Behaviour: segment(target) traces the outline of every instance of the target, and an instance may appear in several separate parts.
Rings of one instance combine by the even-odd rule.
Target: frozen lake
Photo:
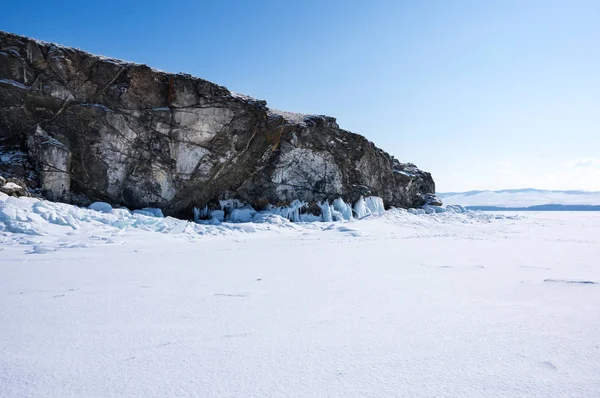
[[[198,235],[188,227],[169,232],[108,226],[92,222],[73,227],[37,221],[38,235],[0,231],[0,396],[226,396],[247,397],[280,396],[565,397],[600,397],[600,212],[501,213],[499,217],[486,213],[415,215],[390,210],[383,215],[355,222],[295,224],[280,222],[231,226]]]

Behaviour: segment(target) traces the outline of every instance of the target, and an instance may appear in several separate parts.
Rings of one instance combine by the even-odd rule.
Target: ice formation
[[[88,206],[89,209],[99,212],[104,213],[110,213],[113,209],[111,205],[107,203],[103,202],[95,202]]]
[[[238,209],[233,209],[229,217],[229,221],[236,223],[245,222],[251,222],[254,216],[257,212],[253,208],[249,207]]]
[[[303,222],[331,222],[350,221],[354,219],[360,219],[373,215],[382,215],[385,211],[383,200],[377,196],[362,197],[352,206],[341,198],[335,199],[331,204],[328,200],[316,203],[321,211],[321,215],[312,214],[307,210],[308,202],[296,200],[286,206],[277,207],[270,205],[264,210],[259,212],[251,206],[236,199],[222,200],[218,203],[220,208],[212,210],[207,206],[200,208],[193,208],[193,219],[195,223],[203,225],[219,225],[224,222],[235,223],[263,223],[281,219],[296,223]],[[109,215],[103,222],[112,224],[112,217],[117,216],[118,220],[113,220],[120,225],[130,225],[137,223],[128,219],[137,216],[143,216],[153,218],[165,218],[160,208],[153,208],[136,209],[131,211],[125,207],[113,208],[109,203],[101,202],[95,202],[87,208],[94,213],[101,213]],[[3,194],[2,202],[8,201],[13,205],[31,202],[35,213],[41,214],[52,223],[75,226],[78,220],[90,218],[81,216],[81,212],[85,210],[72,205],[72,209],[80,209],[59,216],[57,211],[48,211],[48,207],[57,206],[61,208],[68,205],[32,199],[24,199],[24,202],[15,202],[16,199]],[[427,205],[422,208],[401,210],[414,215],[431,214],[447,212],[456,213],[463,213],[467,211],[463,206],[451,205],[444,207]],[[19,221],[19,215],[11,213],[9,219]]]
[[[320,207],[322,214],[322,221],[327,222],[331,222],[333,221],[332,208],[329,204],[329,203],[330,202],[327,201],[323,202],[318,202],[318,206]]]
[[[361,219],[371,214],[369,210],[366,205],[364,198],[361,196],[358,201],[354,204],[354,208],[353,208],[356,218]]]
[[[278,215],[289,220],[293,222],[300,222],[304,221],[301,216],[300,211],[303,208],[309,203],[301,201],[295,199],[289,206],[279,207],[271,207],[267,212]]]
[[[365,203],[366,207],[371,213],[372,214],[383,214],[385,211],[383,200],[379,197],[374,196],[370,196],[365,199]]]
[[[346,220],[351,220],[353,219],[353,215],[352,206],[349,204],[345,203],[343,199],[339,198],[334,200],[333,205],[334,209],[341,214],[343,219]]]

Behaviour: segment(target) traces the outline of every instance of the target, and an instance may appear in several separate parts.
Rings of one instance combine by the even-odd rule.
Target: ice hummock
[[[103,202],[95,202],[88,206],[89,210],[93,210],[102,213],[108,213],[112,212],[113,208],[109,203]]]
[[[220,209],[211,210],[207,207],[194,209],[194,222],[164,216],[160,209],[146,208],[130,210],[124,207],[114,208],[107,202],[96,202],[86,208],[27,197],[17,198],[0,193],[0,232],[16,233],[28,235],[43,235],[48,233],[48,225],[66,227],[72,230],[102,226],[120,229],[136,229],[166,233],[177,233],[190,232],[197,235],[226,233],[228,231],[256,229],[252,226],[236,225],[247,223],[287,225],[292,223],[337,222],[345,222],[386,214],[382,198],[371,196],[366,198],[362,197],[352,206],[341,198],[336,199],[332,202],[326,201],[317,202],[322,215],[310,214],[307,202],[296,200],[286,206],[278,207],[270,206],[259,212],[252,207],[237,200],[220,201]],[[393,210],[398,214],[414,215],[448,213],[463,213],[467,210],[460,206],[448,206],[444,208],[437,206],[427,206],[423,209]]]
[[[230,235],[236,233],[246,233],[273,230],[328,230],[346,233],[352,236],[363,236],[353,228],[334,224],[334,222],[348,222],[360,218],[376,220],[381,217],[408,225],[419,225],[427,220],[419,221],[425,209],[393,209],[383,213],[383,203],[379,197],[360,198],[355,207],[359,214],[351,214],[349,205],[339,198],[331,203],[327,201],[320,202],[322,215],[311,214],[306,202],[296,200],[287,206],[279,207],[270,207],[262,211],[258,211],[237,201],[223,201],[223,210],[198,209],[194,210],[196,222],[163,216],[161,209],[145,208],[132,211],[124,207],[114,208],[108,203],[98,201],[87,208],[28,197],[13,197],[0,192],[0,243],[2,239],[27,243],[39,241],[38,237],[60,235],[70,236],[79,241],[87,236],[91,239],[84,244],[93,244],[96,239],[111,240],[110,236],[120,235],[126,231],[149,232],[167,234],[183,234],[192,239],[199,236]],[[496,217],[479,212],[469,212],[465,217],[462,213],[462,208],[457,206],[447,208],[443,213],[430,207],[431,218],[466,221],[473,219],[489,220]],[[52,246],[56,249],[64,247],[60,241]],[[44,248],[33,249],[32,253],[40,253]],[[97,238],[98,234],[103,234],[110,238]],[[370,217],[362,217],[368,213]]]

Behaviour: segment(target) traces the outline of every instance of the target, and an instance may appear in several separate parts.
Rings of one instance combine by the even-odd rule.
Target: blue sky
[[[0,17],[0,29],[145,64],[171,72],[186,72],[267,101],[270,107],[296,112],[326,114],[336,117],[341,127],[364,135],[402,161],[410,161],[433,173],[439,191],[533,187],[537,188],[600,190],[600,0],[551,1],[523,0],[482,1],[478,0],[400,1],[249,1],[241,0],[160,2],[144,1],[61,2],[4,0]]]

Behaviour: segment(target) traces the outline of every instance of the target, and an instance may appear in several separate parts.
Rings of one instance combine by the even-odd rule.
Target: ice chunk
[[[354,213],[356,217],[356,218],[361,219],[371,214],[370,210],[367,207],[364,198],[361,196],[354,206]]]
[[[149,217],[154,217],[154,215],[153,214],[149,212],[144,210],[137,209],[133,211],[130,213],[143,215]],[[114,215],[114,211],[113,209],[113,213]]]
[[[142,210],[149,213],[154,217],[160,218],[164,218],[164,215],[161,209],[157,208],[143,208]]]
[[[253,208],[249,207],[244,207],[246,208],[238,209],[233,209],[229,217],[230,221],[235,223],[246,222],[251,222],[254,216],[257,212]]]
[[[130,212],[127,208],[123,208],[121,207],[119,208],[113,209],[111,212],[111,214],[115,215],[121,218],[129,217],[132,212]]]
[[[333,221],[344,221],[344,217],[341,212],[332,209],[331,211],[332,215]]]
[[[433,206],[425,206],[420,210],[423,210],[425,214],[432,214],[436,213],[435,208],[434,210]]]
[[[24,199],[29,199],[30,198],[21,197],[19,198],[10,196],[5,200],[5,204],[8,205],[14,206],[16,208],[27,209],[31,209],[33,203]]]
[[[103,213],[110,213],[113,209],[111,205],[105,202],[95,202],[88,206],[88,209]]]
[[[383,201],[380,197],[372,196],[371,197],[367,197],[365,200],[365,204],[368,210],[373,214],[383,214],[385,211],[385,209]]]
[[[457,213],[465,213],[467,210],[463,206],[459,205],[448,205],[445,207],[447,211]]]
[[[350,204],[345,203],[343,199],[339,198],[334,200],[333,205],[334,209],[341,214],[344,220],[351,220],[353,219],[352,208]]]
[[[425,212],[429,214],[434,213],[441,213],[446,212],[446,209],[440,206],[428,205],[426,205],[422,207],[425,211]]]
[[[220,221],[218,222],[223,222],[225,218],[225,212],[222,210],[214,210],[210,211],[210,218],[213,219]]]
[[[279,225],[283,225],[290,224],[290,221],[278,215],[271,213],[267,211],[263,211],[256,214],[253,219],[253,223],[265,223]]]
[[[330,206],[328,201],[324,201],[326,202],[319,202],[317,203],[321,210],[322,214],[322,221],[327,222],[331,222],[333,221],[332,210],[331,206]]]
[[[307,202],[302,202],[298,200],[294,200],[289,206],[279,207],[270,207],[267,211],[273,214],[275,214],[285,218],[293,222],[301,222],[303,221],[300,216],[300,210],[307,205]],[[320,221],[320,217],[316,216],[319,219],[316,221]]]
[[[29,252],[27,253],[32,254],[42,254],[51,252],[56,251],[56,249],[50,246],[46,245],[34,245],[32,250]]]
[[[142,210],[138,209],[131,212],[131,213],[135,214],[139,214],[150,217],[157,218],[164,218],[164,216],[161,209],[155,208],[143,208]],[[123,210],[127,212],[129,211],[125,208],[120,208],[117,210]],[[114,214],[117,209],[115,209],[114,211],[113,209],[113,214]]]

